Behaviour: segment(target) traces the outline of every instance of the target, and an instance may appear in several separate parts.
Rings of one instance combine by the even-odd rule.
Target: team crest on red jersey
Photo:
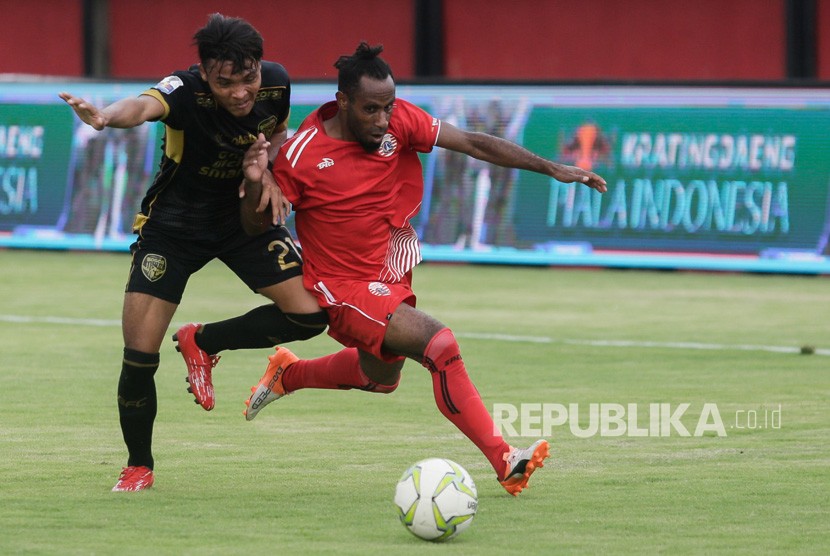
[[[390,296],[391,292],[387,285],[381,282],[371,282],[368,286],[369,292],[377,296]]]
[[[393,155],[397,147],[397,139],[391,134],[388,133],[383,136],[378,152],[381,156],[388,157]]]

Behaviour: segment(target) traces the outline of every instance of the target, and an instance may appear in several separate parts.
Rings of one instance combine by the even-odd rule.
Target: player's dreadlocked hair
[[[383,45],[371,46],[365,41],[360,43],[355,52],[350,56],[341,56],[333,66],[338,69],[338,89],[346,95],[349,99],[353,99],[354,95],[358,88],[361,77],[366,76],[379,80],[383,80],[392,75],[391,67],[378,55],[383,51]]]
[[[194,43],[197,47],[200,60],[203,64],[208,60],[229,61],[233,64],[233,73],[242,71],[251,60],[257,62],[261,60],[263,55],[263,40],[261,35],[250,23],[240,18],[227,17],[217,12],[209,16],[207,24],[193,35]]]

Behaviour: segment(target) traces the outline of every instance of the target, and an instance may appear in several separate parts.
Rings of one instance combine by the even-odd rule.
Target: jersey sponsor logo
[[[381,282],[372,282],[368,284],[368,289],[370,293],[376,296],[387,296],[391,295],[391,292],[387,285]]]
[[[232,144],[238,146],[248,146],[252,144],[256,141],[257,138],[254,134],[248,133],[235,136],[231,140]]]
[[[330,167],[334,165],[334,161],[330,158],[324,157],[321,162],[317,164],[317,168],[322,170],[322,169]]]
[[[259,123],[257,127],[257,131],[262,133],[268,141],[276,130],[277,126],[277,119],[275,115],[272,115],[267,118]]]
[[[220,150],[216,159],[209,165],[199,167],[199,175],[215,179],[234,179],[241,178],[243,174],[243,170],[241,164],[244,154],[238,151],[232,150],[223,144],[224,148]],[[250,134],[250,141],[246,142],[239,138],[234,138],[232,143],[245,146],[253,142],[255,138]]]
[[[147,254],[142,261],[141,265],[142,273],[150,282],[154,282],[160,279],[165,274],[167,267],[166,257],[155,254]]]
[[[214,179],[222,180],[233,179],[241,179],[244,173],[241,168],[233,169],[220,169],[204,166],[199,169],[199,175]]]
[[[183,81],[179,77],[175,76],[168,76],[159,82],[159,83],[153,87],[165,94],[170,94],[177,88],[183,85]]]
[[[202,93],[198,93],[195,99],[196,103],[199,107],[210,109],[216,109],[216,104],[215,100],[212,95],[207,95]]]
[[[283,88],[271,89],[260,89],[257,93],[256,97],[256,101],[277,100],[284,98],[284,86]]]
[[[384,157],[388,157],[393,155],[397,147],[397,139],[391,134],[388,133],[383,136],[380,146],[377,153]]]

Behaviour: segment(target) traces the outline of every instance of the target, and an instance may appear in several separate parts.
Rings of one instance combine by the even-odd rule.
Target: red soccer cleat
[[[188,373],[186,381],[190,384],[187,391],[194,395],[195,401],[208,411],[212,410],[215,404],[215,394],[212,382],[212,370],[220,359],[219,355],[210,355],[197,346],[195,339],[195,335],[202,325],[192,323],[182,326],[172,337],[177,344],[175,349],[180,352],[186,363]]]
[[[150,488],[154,482],[154,475],[152,470],[145,466],[129,466],[123,468],[118,481],[112,489],[113,492],[131,492],[144,490]]]

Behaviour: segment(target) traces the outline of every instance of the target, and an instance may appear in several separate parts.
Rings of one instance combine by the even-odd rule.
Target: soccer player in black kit
[[[159,349],[190,276],[216,257],[223,262],[252,290],[273,301],[238,317],[206,326],[191,323],[180,328],[173,337],[187,364],[189,389],[205,410],[213,409],[215,400],[211,374],[221,350],[264,347],[312,337],[325,330],[327,319],[314,298],[302,287],[302,261],[288,231],[279,224],[278,208],[286,204],[276,184],[264,184],[259,198],[244,197],[242,162],[246,150],[262,132],[270,142],[269,157],[271,161],[286,138],[290,96],[290,80],[282,65],[262,60],[263,37],[245,20],[213,14],[193,38],[201,61],[186,71],[176,71],[137,97],[122,99],[102,109],[68,93],[59,93],[83,122],[97,129],[134,127],[149,121],[162,121],[165,126],[161,166],[141,205],[132,228],[138,237],[131,247],[132,258],[122,312],[124,351],[117,397],[121,429],[128,451],[128,461],[112,491],[139,491],[151,487],[154,481],[151,441],[157,406],[154,374],[159,366]],[[240,202],[263,214],[264,232],[251,236],[243,230]],[[270,204],[272,218],[269,223],[265,215]]]

